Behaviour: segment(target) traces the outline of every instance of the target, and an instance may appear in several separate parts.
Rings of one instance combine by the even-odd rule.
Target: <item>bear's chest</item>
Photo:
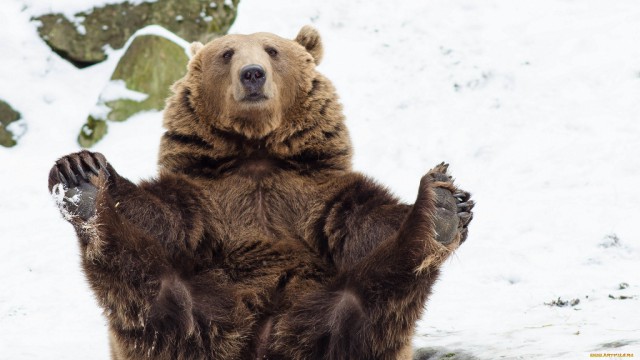
[[[229,233],[241,235],[258,233],[272,237],[282,237],[293,238],[300,237],[304,231],[301,227],[305,217],[314,201],[316,192],[315,186],[302,178],[286,173],[267,173],[255,176],[256,169],[252,169],[250,177],[242,171],[235,172],[217,181],[211,189],[211,198],[215,205],[216,215],[225,223]]]

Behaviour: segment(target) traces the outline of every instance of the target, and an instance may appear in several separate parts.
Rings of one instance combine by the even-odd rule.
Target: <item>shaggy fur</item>
[[[351,169],[351,145],[337,96],[331,83],[314,69],[322,57],[322,43],[316,30],[305,26],[293,42],[268,33],[223,36],[205,45],[195,44],[187,75],[175,84],[165,112],[166,132],[161,141],[159,177],[136,185],[120,176],[101,154],[84,151],[59,159],[49,175],[49,190],[65,192],[64,207],[80,238],[84,271],[109,322],[113,359],[394,359],[411,358],[410,339],[443,260],[465,239],[473,205],[468,193],[456,189],[443,163],[429,172],[420,182],[418,197],[413,205],[402,204],[383,187]],[[245,65],[261,65],[266,78],[258,101],[248,100],[250,90],[241,82]],[[67,199],[80,191],[79,203]]]

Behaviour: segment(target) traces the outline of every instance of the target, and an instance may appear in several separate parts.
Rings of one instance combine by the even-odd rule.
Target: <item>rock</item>
[[[138,112],[152,109],[161,110],[164,106],[165,100],[170,94],[170,86],[185,74],[187,65],[189,60],[184,47],[164,37],[153,35],[143,35],[135,38],[120,60],[111,78],[112,84],[118,81],[129,90],[143,94],[142,98],[133,93],[118,97],[118,93],[110,98],[105,98],[107,106],[112,109],[106,119],[114,121],[123,121]]]
[[[105,120],[98,120],[90,115],[87,120],[87,123],[82,126],[80,133],[78,137],[78,143],[83,147],[87,148],[92,146],[106,135],[107,131],[107,125]]]
[[[442,348],[438,347],[432,348],[422,348],[415,351],[413,358],[413,360],[477,360],[479,359],[462,351],[452,350]]]
[[[17,138],[20,136],[11,131],[9,125],[21,119],[21,114],[12,108],[9,104],[2,100],[0,100],[0,145],[6,147],[14,147],[17,143]]]
[[[216,36],[225,34],[235,19],[239,0],[158,0],[154,2],[145,2],[135,5],[125,2],[94,8],[75,14],[73,19],[68,19],[64,14],[45,14],[34,19],[41,22],[38,31],[42,39],[58,54],[80,68],[88,66],[105,60],[107,56],[103,48],[107,45],[114,49],[118,49],[125,45],[130,36],[139,29],[149,25],[160,25],[190,42],[199,41],[205,42]]]
[[[110,81],[100,95],[96,110],[88,118],[87,122],[82,128],[78,138],[80,145],[84,147],[90,147],[106,135],[107,131],[107,121],[123,121],[135,114],[143,111],[163,109],[165,100],[170,94],[170,86],[185,74],[188,58],[184,45],[180,45],[165,37],[157,35],[140,35],[133,40],[120,60],[112,76]]]

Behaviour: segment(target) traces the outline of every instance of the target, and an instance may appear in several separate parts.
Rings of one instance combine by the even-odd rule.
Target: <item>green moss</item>
[[[131,44],[117,66],[112,76],[111,80],[123,80],[128,89],[147,94],[148,98],[140,102],[129,100],[119,100],[106,103],[112,110],[108,116],[108,120],[122,121],[134,114],[141,111],[154,109],[159,110],[163,108],[165,100],[170,94],[170,86],[185,74],[188,58],[182,47],[162,37],[150,35],[137,37]]]
[[[88,117],[87,123],[82,126],[80,133],[78,137],[78,143],[83,147],[87,148],[92,146],[104,137],[107,133],[107,126],[106,121],[97,119],[91,116]]]
[[[8,125],[20,119],[21,117],[20,113],[16,111],[7,103],[1,100],[0,101],[0,146],[9,147],[16,146],[17,142],[13,133],[7,129]]]
[[[110,80],[123,80],[127,89],[146,94],[147,98],[141,101],[137,101],[129,99],[116,99],[105,102],[99,102],[98,106],[107,106],[109,110],[104,119],[89,117],[87,124],[83,126],[79,140],[80,144],[85,147],[92,146],[106,134],[107,121],[124,121],[141,111],[158,110],[164,109],[165,100],[170,94],[170,86],[185,74],[188,58],[182,47],[163,37],[152,35],[145,35],[136,37],[120,60]],[[87,138],[83,138],[83,132],[95,130],[89,123],[100,120],[103,124],[104,133],[91,134]]]

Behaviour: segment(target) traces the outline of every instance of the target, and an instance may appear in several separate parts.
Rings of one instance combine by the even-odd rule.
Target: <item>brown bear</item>
[[[269,33],[223,36],[205,45],[194,43],[186,76],[175,84],[164,115],[165,132],[161,144],[158,177],[136,185],[118,174],[101,154],[84,151],[60,158],[49,173],[49,189],[56,195],[65,218],[74,226],[80,241],[83,270],[109,322],[112,359],[410,359],[412,333],[443,262],[466,238],[474,204],[468,193],[456,188],[443,163],[427,173],[421,180],[414,205],[402,204],[382,186],[351,168],[351,147],[337,95],[331,83],[315,70],[322,57],[322,43],[317,30],[304,26],[293,42]]]

